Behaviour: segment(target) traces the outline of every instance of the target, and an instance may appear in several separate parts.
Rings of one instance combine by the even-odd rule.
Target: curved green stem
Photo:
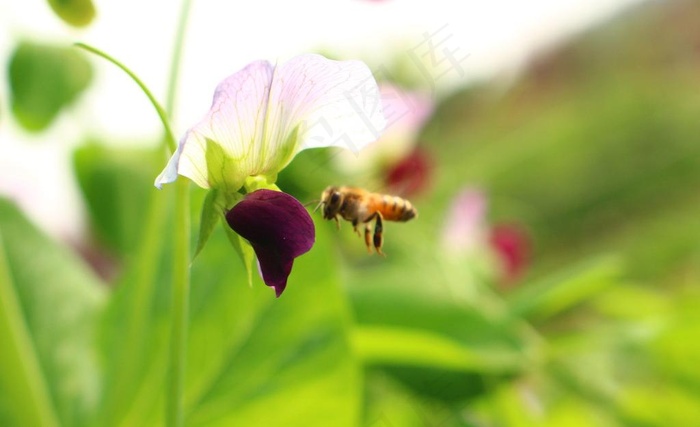
[[[175,151],[177,147],[177,143],[171,128],[167,113],[155,98],[151,92],[139,78],[128,68],[123,64],[111,56],[100,50],[87,44],[78,42],[74,45],[97,55],[109,61],[121,69],[131,77],[149,99],[156,110],[163,125],[166,135],[166,142],[171,151]]]

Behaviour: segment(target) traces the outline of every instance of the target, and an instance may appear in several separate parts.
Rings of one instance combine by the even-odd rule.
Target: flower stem
[[[177,143],[171,128],[167,113],[159,103],[151,92],[141,80],[128,68],[123,64],[108,54],[94,47],[83,43],[79,42],[74,45],[97,55],[109,61],[121,69],[134,80],[148,98],[156,110],[165,130],[165,139],[171,151],[175,151],[177,147]]]
[[[184,423],[183,401],[186,365],[187,340],[189,323],[190,253],[189,181],[181,177],[175,183],[175,207],[174,211],[175,233],[173,245],[173,273],[170,350],[166,402],[166,426],[171,427],[181,427]],[[102,57],[118,67],[131,77],[149,99],[156,111],[165,130],[164,146],[173,153],[177,148],[177,143],[170,125],[170,119],[174,114],[177,84],[184,42],[184,36],[192,0],[183,0],[174,46],[167,91],[166,110],[162,107],[144,83],[128,68],[116,59],[96,48],[83,43],[76,43],[76,46]]]
[[[165,106],[168,116],[172,119],[174,114],[174,110],[176,99],[177,87],[179,80],[179,74],[186,30],[191,7],[191,0],[183,0],[175,38],[173,53],[171,60]]]
[[[175,209],[174,218],[176,231],[175,236],[173,256],[173,275],[170,362],[168,378],[166,401],[166,427],[181,427],[184,423],[184,386],[185,382],[187,345],[189,322],[190,261],[190,226],[189,181],[183,177],[179,177],[175,184]],[[166,99],[166,111],[169,117],[173,117],[174,113],[178,81],[187,23],[192,0],[183,0],[181,7],[171,62]],[[171,150],[176,150],[176,144],[171,144]]]
[[[175,236],[173,258],[174,264],[172,298],[172,320],[169,374],[166,401],[166,425],[170,427],[178,427],[183,425],[183,395],[186,366],[187,334],[189,323],[189,289],[190,285],[189,256],[190,227],[189,206],[189,181],[181,176],[175,183],[176,201],[174,220]]]

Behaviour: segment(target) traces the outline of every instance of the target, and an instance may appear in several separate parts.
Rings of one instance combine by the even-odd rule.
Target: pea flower
[[[368,67],[360,61],[334,61],[315,54],[299,55],[280,66],[266,61],[255,61],[217,85],[211,108],[201,121],[188,130],[180,141],[177,149],[155,182],[157,188],[176,180],[178,175],[185,176],[201,187],[211,190],[203,209],[199,249],[215,224],[214,215],[225,216],[226,222],[244,241],[242,250],[252,247],[257,257],[262,278],[279,296],[285,288],[294,259],[310,249],[315,239],[313,223],[306,209],[293,197],[280,192],[274,184],[278,174],[302,149],[335,146],[347,148],[355,152],[377,139],[384,128],[385,124],[378,87]]]
[[[495,272],[501,285],[511,285],[520,278],[530,263],[531,253],[531,240],[529,234],[524,226],[518,223],[492,223],[487,219],[488,207],[488,197],[482,190],[474,188],[466,188],[457,194],[452,201],[443,229],[442,246],[447,255],[454,259],[477,258],[478,253],[487,252],[491,254],[494,262]]]

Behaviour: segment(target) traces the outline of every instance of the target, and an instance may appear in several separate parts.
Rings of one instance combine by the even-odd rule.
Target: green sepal
[[[220,218],[224,215],[226,206],[225,195],[224,197],[223,192],[217,189],[211,189],[206,196],[202,206],[199,231],[197,245],[192,258],[192,262],[204,247]]]
[[[244,183],[244,187],[247,193],[251,193],[258,190],[263,189],[267,189],[277,191],[281,191],[278,186],[274,183],[276,176],[273,177],[274,179],[268,179],[270,177],[259,175],[247,177]]]
[[[255,253],[253,248],[248,241],[240,236],[231,229],[224,221],[223,223],[223,227],[230,242],[238,254],[242,261],[246,270],[249,287],[252,287],[253,268],[253,263],[255,259]]]

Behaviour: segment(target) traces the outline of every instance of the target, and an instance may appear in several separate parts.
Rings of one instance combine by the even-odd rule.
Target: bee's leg
[[[358,219],[354,219],[352,222],[354,232],[357,233],[358,237],[360,236],[360,233],[358,229],[357,230],[358,222],[359,222]]]
[[[338,219],[337,215],[332,218],[335,220],[336,223],[336,227],[338,231],[340,228],[340,223]]]
[[[377,212],[376,215],[376,221],[374,231],[373,240],[374,246],[378,254],[385,255],[381,250],[382,245],[383,241],[383,221],[381,213]]]
[[[364,221],[365,225],[364,234],[365,243],[368,251],[368,253],[372,254],[371,237],[370,239],[371,233],[371,229],[370,224],[371,220],[376,216],[372,215]]]
[[[371,255],[372,250],[371,249],[371,241],[370,237],[371,233],[370,225],[369,223],[365,223],[365,228],[364,233],[365,243],[368,251]]]

